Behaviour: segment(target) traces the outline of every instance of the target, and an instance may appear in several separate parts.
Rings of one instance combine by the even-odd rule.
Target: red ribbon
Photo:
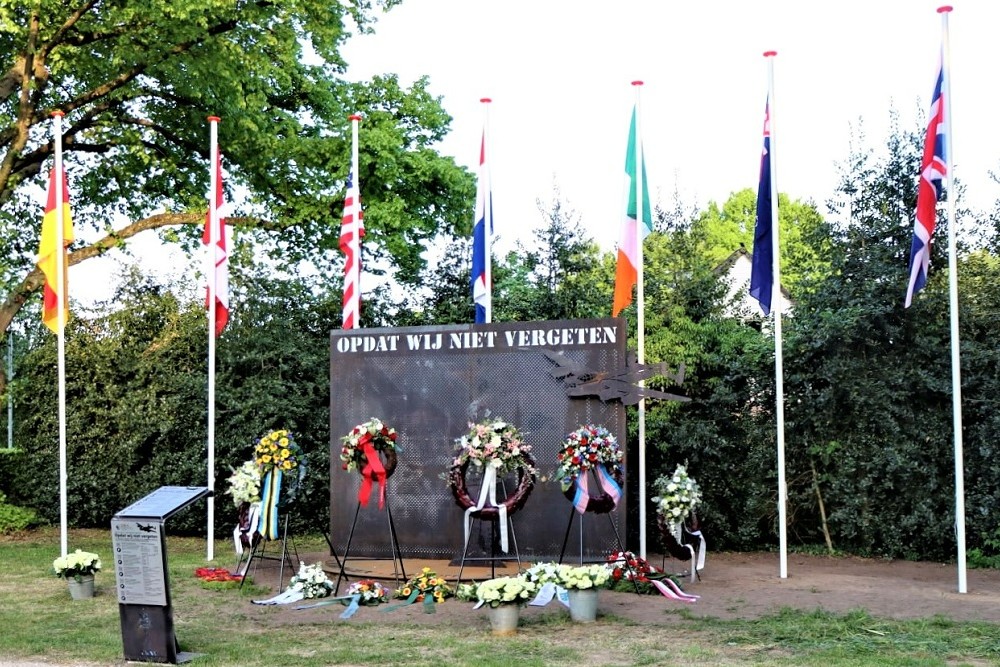
[[[383,509],[385,502],[385,486],[387,475],[378,453],[373,446],[371,434],[366,433],[359,442],[367,462],[362,470],[362,481],[359,493],[359,503],[367,508],[372,488],[373,478],[377,480],[379,487],[379,510]]]

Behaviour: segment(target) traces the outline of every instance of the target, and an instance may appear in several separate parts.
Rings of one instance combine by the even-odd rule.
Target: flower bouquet
[[[681,524],[701,500],[701,491],[695,480],[688,476],[686,469],[683,465],[678,465],[672,475],[659,477],[652,483],[656,494],[652,499],[656,507],[657,515],[667,524]]]
[[[293,435],[286,429],[272,431],[272,432],[260,438],[255,447],[255,461],[262,475],[273,470],[289,471],[300,465],[303,454],[301,448],[295,443]]]
[[[524,576],[507,576],[487,580],[479,584],[476,588],[476,598],[480,603],[494,608],[506,604],[517,604],[522,605],[531,600],[538,590],[538,584]]]
[[[435,572],[428,567],[423,567],[421,572],[413,577],[395,592],[395,597],[405,599],[411,602],[425,601],[425,597],[429,596],[436,603],[443,603],[447,597],[453,596],[453,592],[443,577],[438,576]]]
[[[349,585],[346,595],[349,596],[359,595],[358,605],[362,605],[375,606],[379,604],[388,602],[389,596],[389,591],[380,583],[371,579],[363,579]]]
[[[77,583],[81,582],[83,577],[89,575],[91,576],[102,569],[102,564],[99,556],[94,553],[86,552],[78,549],[74,552],[57,558],[53,562],[52,567],[54,574],[58,577],[66,579],[74,579]]]
[[[517,428],[501,419],[493,419],[469,425],[469,432],[456,440],[457,453],[453,461],[453,466],[461,466],[468,462],[478,467],[490,466],[496,469],[499,475],[523,467],[532,475],[537,474],[530,456],[531,446],[523,441],[522,436]]]
[[[660,592],[651,582],[664,578],[664,573],[646,560],[629,551],[621,552],[615,551],[607,557],[605,566],[608,568],[610,576],[606,585],[609,589],[625,592],[637,592],[641,594],[655,594]]]
[[[299,572],[290,579],[288,590],[302,593],[304,599],[320,598],[329,596],[334,589],[334,585],[329,579],[322,567],[322,563],[317,562],[313,565],[308,565],[304,562],[300,562]]]
[[[602,564],[597,563],[593,564],[577,566],[559,565],[556,569],[556,584],[568,590],[579,590],[596,589],[605,585],[610,577],[610,571]]]
[[[229,486],[225,493],[231,496],[235,505],[239,507],[245,503],[250,504],[261,501],[260,493],[261,479],[260,469],[256,460],[250,460],[243,463],[239,468],[233,469],[228,481]]]

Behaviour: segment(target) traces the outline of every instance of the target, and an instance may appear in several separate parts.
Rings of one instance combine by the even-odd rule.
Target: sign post
[[[115,514],[111,522],[112,539],[116,580],[116,595],[118,599],[125,660],[178,664],[189,661],[195,655],[179,651],[173,628],[173,620],[169,589],[164,523],[167,518],[211,493],[207,487],[164,486]]]

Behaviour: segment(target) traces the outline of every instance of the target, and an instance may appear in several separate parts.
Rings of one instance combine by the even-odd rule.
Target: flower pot
[[[502,604],[496,607],[490,607],[489,612],[490,622],[493,635],[512,635],[516,633],[519,619],[519,604]]]
[[[588,589],[571,589],[567,590],[571,617],[574,621],[586,623],[596,621],[598,594],[598,589],[594,588]]]
[[[72,600],[78,600],[92,598],[94,594],[94,582],[95,578],[93,574],[81,575],[79,583],[74,577],[69,577],[67,580],[69,590]]]

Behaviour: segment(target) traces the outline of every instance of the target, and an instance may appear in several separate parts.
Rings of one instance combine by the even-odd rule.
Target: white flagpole
[[[958,297],[957,234],[954,183],[953,139],[951,117],[950,58],[948,15],[952,10],[952,6],[942,6],[937,10],[942,20],[942,56],[945,133],[946,140],[947,186],[947,205],[948,227],[950,321],[953,404],[955,499],[955,513],[958,569],[958,593],[967,593],[964,479],[964,463],[962,427],[959,313]]]
[[[217,202],[218,174],[218,117],[211,115],[208,119],[210,126],[210,143],[209,246],[207,252],[208,277],[207,281],[208,327],[208,433],[207,486],[212,493],[207,497],[207,561],[214,561],[214,538],[215,440],[215,376],[216,354],[216,320],[217,272],[219,232],[219,214]]]
[[[65,257],[64,216],[64,169],[62,151],[62,136],[61,122],[64,114],[61,110],[52,113],[54,121],[55,166],[54,191],[56,207],[56,275],[57,309],[58,427],[59,433],[60,525],[61,556],[66,556],[68,552],[68,495],[67,488],[68,478],[66,421],[65,342],[66,313],[64,304],[68,303]]]
[[[644,363],[644,311],[643,228],[644,224],[643,157],[640,104],[640,92],[643,82],[638,80],[632,82],[635,92],[635,114],[636,120],[635,145],[635,184],[637,225],[636,223],[637,299],[637,360],[640,365]],[[638,405],[639,486],[639,556],[645,560],[647,554],[646,468],[645,415],[645,400],[641,395]],[[645,386],[645,380],[640,380],[639,385],[641,391]]]
[[[490,161],[492,157],[492,147],[490,142],[489,123],[489,106],[492,100],[485,96],[479,101],[483,104],[484,116],[483,144],[484,157],[483,168],[480,177],[486,179],[486,184],[484,208],[484,229],[485,273],[484,271],[487,298],[485,309],[485,323],[492,323],[492,268],[491,264],[493,224],[492,211],[492,191]]]
[[[773,58],[777,55],[777,51],[766,51],[764,55],[768,63],[769,143],[771,217],[772,228],[771,232],[773,273],[772,294],[772,310],[774,314],[776,406],[778,492],[779,536],[779,578],[787,578],[787,493],[785,463],[783,365],[782,302],[780,260],[778,192],[776,171],[776,138],[774,82],[774,63]]]

